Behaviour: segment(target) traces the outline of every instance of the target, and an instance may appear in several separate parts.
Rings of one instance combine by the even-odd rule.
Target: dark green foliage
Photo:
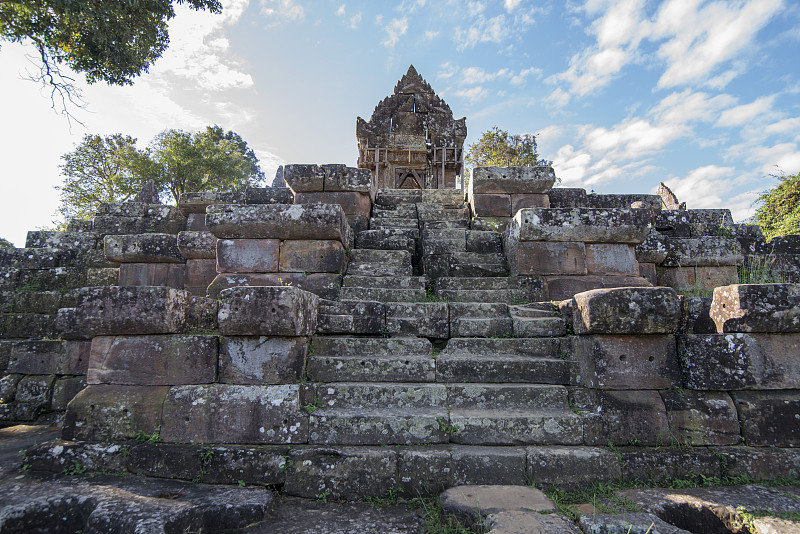
[[[0,238],[0,248],[14,248],[14,244],[9,241],[3,238]]]
[[[758,224],[768,241],[777,236],[792,234],[800,234],[800,173],[792,175],[785,175],[777,177],[779,182],[773,189],[763,192],[755,202],[759,205],[753,217],[753,221]]]
[[[465,160],[470,167],[481,166],[525,166],[548,165],[548,161],[538,159],[536,137],[530,134],[518,135],[511,135],[506,131],[494,126],[489,130],[484,132],[479,141],[471,146]]]

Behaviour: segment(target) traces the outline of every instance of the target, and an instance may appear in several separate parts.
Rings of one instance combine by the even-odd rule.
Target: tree
[[[65,222],[73,218],[84,219],[91,219],[100,203],[109,202],[124,202],[134,196],[140,189],[144,181],[153,174],[152,165],[146,152],[136,149],[136,138],[115,134],[104,137],[97,135],[86,135],[75,150],[62,156],[63,163],[60,167],[65,179],[63,185],[56,188],[61,191],[61,203],[58,211]]]
[[[763,192],[755,201],[759,205],[753,217],[753,221],[760,227],[768,241],[777,236],[792,234],[800,234],[800,173],[796,174],[777,176],[779,182],[773,189]]]
[[[28,0],[24,1],[0,0],[0,41],[21,42],[32,42],[36,48],[41,62],[41,70],[38,79],[52,88],[51,97],[54,107],[56,97],[60,96],[63,105],[77,93],[72,79],[61,74],[60,65],[66,65],[75,71],[84,73],[89,84],[100,81],[116,85],[132,84],[134,78],[147,70],[169,45],[168,21],[175,16],[173,4],[187,4],[195,10],[207,9],[213,13],[220,13],[222,8],[219,0]]]
[[[255,153],[239,135],[231,131],[225,132],[218,126],[208,126],[206,130],[192,134],[178,130],[168,130],[159,135],[151,146],[151,158],[155,166],[156,183],[162,191],[169,192],[176,201],[182,193],[204,191],[240,191],[249,186],[258,185],[264,178]]]
[[[7,248],[14,248],[14,244],[9,241],[3,238],[0,238],[0,249]]]
[[[465,160],[470,167],[481,166],[523,166],[548,165],[552,162],[538,159],[536,137],[530,134],[516,135],[511,135],[506,131],[494,126],[489,130],[484,132],[479,141],[471,146]]]

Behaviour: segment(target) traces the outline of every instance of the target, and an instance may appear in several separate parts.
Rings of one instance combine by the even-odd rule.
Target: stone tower
[[[449,107],[411,65],[394,89],[394,94],[383,99],[375,108],[369,121],[357,117],[356,133],[359,149],[358,168],[370,168],[380,189],[436,189],[455,188],[457,180],[462,171],[463,144],[467,134],[465,118],[455,120]]]

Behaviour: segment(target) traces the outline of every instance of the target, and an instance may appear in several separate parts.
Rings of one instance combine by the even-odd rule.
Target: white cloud
[[[362,18],[362,13],[358,12],[350,18],[350,27],[353,29],[357,29],[359,26],[361,22]]]
[[[521,0],[505,0],[504,2],[504,6],[505,8],[509,13],[515,9],[521,2]]]
[[[715,126],[728,127],[740,126],[761,116],[770,114],[775,95],[772,95],[759,98],[750,104],[746,104],[725,110],[720,116]]]
[[[769,125],[764,130],[766,134],[777,134],[795,132],[796,135],[800,136],[800,117],[796,117],[794,118],[784,119]]]
[[[531,75],[535,75],[538,77],[540,77],[543,71],[540,69],[535,67],[531,67],[521,71],[517,74],[512,76],[510,81],[512,85],[522,85],[527,77]]]
[[[589,151],[595,154],[625,160],[635,159],[652,153],[662,148],[682,135],[686,130],[683,125],[665,123],[661,124],[652,124],[648,121],[640,118],[634,118],[623,121],[609,129],[601,127],[588,130],[583,137]]]
[[[440,69],[437,74],[437,78],[447,79],[451,78],[459,71],[458,67],[453,65],[449,62],[445,62],[440,65]]]
[[[558,150],[556,155],[553,159],[553,166],[557,176],[561,179],[562,186],[578,186],[583,183],[584,178],[591,161],[591,156],[587,153],[583,151],[576,151],[572,145],[565,145]]]
[[[341,4],[337,10],[336,13],[336,15],[341,17],[345,16],[346,10],[346,6],[345,4]]]
[[[260,0],[262,8],[261,12],[271,19],[269,25],[277,25],[284,22],[298,21],[304,19],[305,13],[304,8],[293,0]]]
[[[386,37],[382,42],[383,46],[393,48],[399,40],[401,36],[405,34],[408,28],[408,21],[406,16],[401,19],[392,19],[388,25],[383,28],[386,33]]]
[[[732,96],[723,94],[712,97],[704,92],[693,92],[688,89],[679,93],[675,92],[662,99],[650,112],[659,122],[682,125],[694,122],[709,122],[716,118],[720,111],[734,104],[735,100]]]
[[[790,174],[794,174],[800,171],[800,150],[797,143],[781,143],[771,146],[758,146],[751,149],[748,156],[748,160],[760,164],[760,170],[765,174],[773,173],[777,170]]]
[[[488,81],[492,81],[499,78],[507,78],[511,76],[509,69],[505,68],[499,70],[493,73],[488,73],[479,67],[467,67],[462,70],[462,78],[465,83],[472,84],[484,83]]]
[[[481,86],[477,86],[467,89],[462,89],[455,92],[456,95],[463,98],[467,100],[471,103],[475,103],[482,100],[488,96],[489,91]]]
[[[437,31],[427,30],[424,33],[424,35],[425,39],[429,41],[434,39],[439,36],[440,32]]]

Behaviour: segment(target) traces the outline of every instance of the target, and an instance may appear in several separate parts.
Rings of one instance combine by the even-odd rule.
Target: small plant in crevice
[[[160,434],[160,426],[158,426],[152,434],[149,434],[140,430],[135,434],[134,440],[139,443],[148,444],[157,443],[161,441]]]
[[[446,435],[450,435],[456,433],[461,430],[460,426],[451,424],[448,420],[443,417],[438,417],[437,422],[439,426],[440,431],[444,432]]]
[[[306,413],[310,415],[314,413],[319,407],[319,400],[315,395],[314,400],[302,406],[302,408]]]
[[[61,474],[68,475],[77,475],[86,474],[87,470],[86,466],[81,462],[75,459],[73,459],[70,465],[63,470]]]

